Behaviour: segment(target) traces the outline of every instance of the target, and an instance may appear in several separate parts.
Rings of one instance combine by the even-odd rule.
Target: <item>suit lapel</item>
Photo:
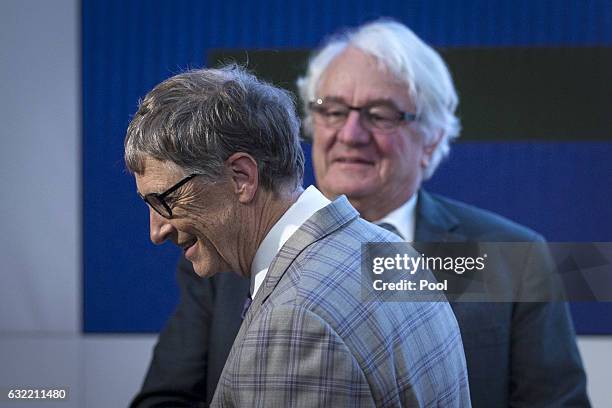
[[[466,243],[472,239],[462,233],[461,222],[442,202],[423,190],[420,190],[417,205],[417,210],[414,245],[418,252],[426,253],[430,256],[448,256],[448,249],[443,243]],[[456,303],[457,299],[469,289],[475,293],[479,293],[483,291],[481,279],[467,279],[463,276],[452,273],[446,273],[438,271],[433,271],[434,276],[440,281],[447,280],[451,281],[450,287],[454,288],[452,293],[446,293],[455,313],[463,313],[462,310],[470,310],[470,303]]]
[[[457,231],[460,224],[459,220],[450,212],[441,203],[428,193],[423,190],[419,190],[417,204],[417,209],[415,231],[415,242],[459,242],[466,241],[467,237]]]
[[[303,250],[313,243],[332,233],[359,216],[358,212],[351,206],[345,196],[341,196],[311,216],[287,241],[273,260],[270,266],[265,280],[256,295],[246,314],[235,340],[225,365],[220,376],[220,381],[214,393],[212,406],[218,400],[224,377],[229,365],[233,359],[237,345],[241,344],[246,332],[258,310],[270,295],[278,284],[284,274],[291,264]]]
[[[246,314],[235,340],[220,378],[222,379],[227,368],[227,364],[232,360],[235,346],[241,343],[246,332],[258,310],[270,295],[278,284],[284,274],[291,264],[305,248],[333,232],[359,216],[358,212],[351,206],[345,196],[341,196],[325,207],[318,211],[305,222],[289,239],[274,258],[270,266],[264,282],[260,288]]]
[[[251,320],[256,313],[259,307],[263,304],[273,291],[290,265],[299,255],[303,250],[313,243],[323,238],[359,216],[358,212],[352,207],[345,196],[341,196],[334,201],[311,216],[289,239],[274,258],[270,266],[265,280],[255,297],[245,317],[242,327],[248,326]]]

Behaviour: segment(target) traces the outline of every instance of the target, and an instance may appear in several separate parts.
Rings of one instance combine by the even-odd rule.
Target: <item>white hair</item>
[[[333,59],[350,46],[356,48],[377,59],[383,69],[388,69],[398,80],[406,85],[410,96],[416,107],[417,122],[427,142],[441,138],[424,173],[424,179],[431,177],[442,159],[449,154],[450,142],[459,136],[460,130],[459,119],[454,115],[459,100],[449,71],[440,55],[403,24],[389,19],[380,19],[332,37],[312,56],[305,76],[298,79],[297,84],[300,96],[304,105],[305,118],[304,127],[308,136],[312,135],[312,119],[307,104],[315,99],[321,77]]]

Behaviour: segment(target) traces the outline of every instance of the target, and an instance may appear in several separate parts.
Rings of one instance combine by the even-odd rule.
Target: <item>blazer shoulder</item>
[[[520,241],[544,241],[543,236],[531,229],[493,212],[453,199],[435,194],[427,193],[427,206],[438,207],[436,210],[445,211],[450,214],[456,219],[457,223],[455,232],[465,235],[467,238],[476,240],[507,241],[511,242]],[[427,212],[428,208],[423,210]]]

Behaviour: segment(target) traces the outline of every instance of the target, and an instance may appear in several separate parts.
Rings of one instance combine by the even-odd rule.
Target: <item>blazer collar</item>
[[[421,189],[418,193],[417,207],[416,211],[415,242],[447,242],[466,241],[467,237],[457,231],[460,224],[459,220],[445,207],[443,203],[430,194]]]
[[[288,268],[304,249],[313,243],[332,233],[359,216],[358,212],[351,206],[345,196],[341,196],[331,203],[318,211],[305,222],[287,241],[273,260],[265,280],[255,296],[249,308],[241,325],[225,365],[220,376],[220,384],[236,351],[236,345],[241,343],[249,326],[261,305],[270,295]],[[218,400],[219,385],[213,397],[213,404]]]
[[[300,253],[310,245],[335,231],[359,216],[358,212],[352,207],[345,196],[341,196],[334,201],[311,216],[286,242],[274,258],[270,266],[265,280],[255,297],[246,315],[242,326],[247,326],[259,308],[271,294],[292,262],[298,257]]]

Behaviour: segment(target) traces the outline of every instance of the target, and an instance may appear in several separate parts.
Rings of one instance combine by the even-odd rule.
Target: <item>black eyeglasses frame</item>
[[[372,122],[367,120],[367,116],[369,115],[368,109],[370,109],[378,104],[366,104],[360,107],[352,106],[341,101],[337,100],[333,100],[330,102],[345,106],[350,111],[358,111],[360,121],[364,127],[365,126],[371,130],[390,131],[398,127],[401,122],[413,122],[418,120],[416,113],[401,111],[391,104],[382,103],[386,105],[396,110],[399,116],[396,123],[389,127],[377,127]],[[308,107],[313,113],[317,113],[318,108],[322,106],[325,102],[325,98],[317,98],[312,100],[308,103]],[[343,127],[347,120],[338,125],[332,125],[328,123],[323,123],[324,126],[328,126],[332,128],[339,129]]]
[[[161,193],[150,193],[143,196],[139,193],[138,194],[147,204],[161,216],[167,219],[172,219],[172,209],[165,200],[168,195],[172,193],[192,179],[200,174],[195,174],[191,174],[182,179],[178,182],[163,192]]]

